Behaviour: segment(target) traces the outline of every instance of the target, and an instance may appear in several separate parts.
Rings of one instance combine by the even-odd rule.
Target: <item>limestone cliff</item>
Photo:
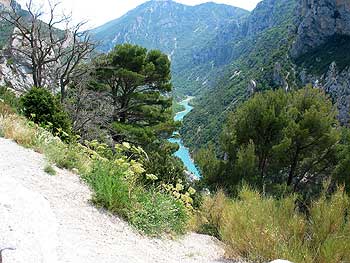
[[[334,35],[350,35],[350,0],[301,0],[300,5],[301,22],[298,28],[297,37],[293,46],[292,51],[293,57],[297,57],[309,51],[325,42]]]
[[[296,33],[296,37],[291,49],[291,54],[299,64],[299,68],[301,84],[304,85],[311,83],[314,87],[322,88],[328,93],[336,105],[339,111],[339,119],[342,124],[349,124],[350,100],[350,57],[347,50],[350,46],[350,0],[301,0],[299,10],[301,19]]]

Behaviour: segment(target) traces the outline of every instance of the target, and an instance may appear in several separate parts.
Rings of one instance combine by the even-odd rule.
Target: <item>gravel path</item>
[[[109,263],[170,262],[191,263],[224,262],[222,259],[224,252],[219,242],[211,237],[195,234],[190,234],[177,241],[169,240],[151,239],[140,235],[119,219],[93,207],[89,202],[91,193],[87,186],[82,183],[77,176],[67,171],[57,169],[57,176],[50,176],[43,171],[45,163],[43,156],[28,149],[23,148],[12,141],[0,138],[0,249],[4,247],[15,247],[14,251],[7,250],[3,252],[3,263]]]

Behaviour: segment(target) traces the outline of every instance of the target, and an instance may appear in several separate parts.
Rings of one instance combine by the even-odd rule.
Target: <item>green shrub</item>
[[[11,108],[16,110],[20,108],[20,104],[19,100],[14,93],[7,88],[5,87],[0,87],[0,102],[2,102],[6,104],[11,107]]]
[[[62,106],[58,98],[53,95],[47,90],[43,88],[39,88],[33,87],[31,90],[21,97],[21,103],[23,107],[23,112],[26,117],[32,120],[36,123],[40,124],[49,129],[55,134],[58,134],[62,138],[66,139],[71,133],[71,121],[68,114],[64,111]]]
[[[72,143],[67,145],[62,143],[57,142],[53,142],[46,145],[41,146],[43,152],[50,162],[55,164],[57,167],[67,169],[69,170],[76,169],[82,174],[86,172],[89,168],[89,161],[90,161],[88,157],[81,148],[78,144]]]
[[[44,172],[46,172],[48,174],[53,176],[56,175],[56,172],[54,168],[50,165],[46,165],[44,168]]]
[[[124,176],[125,175],[123,170],[118,168],[114,165],[110,163],[102,161],[95,161],[93,165],[92,171],[88,174],[84,176],[84,178],[94,191],[93,202],[98,205],[104,207],[110,211],[117,214],[123,218],[127,218],[129,209],[131,208],[131,201],[129,197],[129,188]]]
[[[325,263],[330,262],[335,263],[350,262],[350,224],[348,212],[350,208],[350,198],[345,194],[342,188],[329,198],[324,196],[310,205],[309,210],[309,216],[298,212],[295,207],[296,195],[278,199],[264,197],[260,194],[244,186],[235,200],[227,199],[223,193],[219,193],[213,197],[207,197],[202,206],[198,229],[205,226],[215,227],[219,236],[228,246],[228,255],[234,257],[244,257],[255,262],[264,262],[280,258],[284,258],[296,263]]]
[[[163,233],[174,234],[182,234],[186,232],[186,226],[189,218],[185,207],[181,201],[175,199],[171,196],[154,190],[146,191],[140,188],[136,193],[136,202],[129,216],[130,223],[146,234],[154,236],[158,236]]]

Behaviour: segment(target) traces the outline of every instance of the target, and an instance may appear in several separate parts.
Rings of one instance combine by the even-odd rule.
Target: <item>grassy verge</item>
[[[118,145],[114,154],[106,147],[95,142],[84,146],[76,142],[68,144],[63,142],[57,137],[34,123],[15,113],[14,109],[3,102],[0,102],[0,136],[10,139],[25,147],[31,148],[38,152],[44,154],[49,163],[44,169],[49,174],[53,174],[51,163],[60,168],[68,169],[80,174],[84,180],[88,183],[93,191],[93,201],[96,205],[104,207],[113,213],[122,217],[138,230],[148,235],[157,236],[165,234],[177,235],[185,232],[190,213],[183,202],[177,200],[170,194],[159,188],[155,189],[139,182],[141,177],[146,177],[145,171],[138,159],[134,159],[124,153],[123,148],[136,151],[142,154],[142,149],[126,145]],[[136,155],[135,151],[132,156]]]
[[[211,197],[207,197],[204,202],[200,214],[197,218],[197,227],[199,231],[215,231],[218,235],[228,246],[228,255],[234,258],[238,256],[250,259],[254,262],[265,262],[279,258],[287,259],[295,263],[307,263],[311,262],[320,263],[332,262],[333,263],[350,262],[350,223],[348,214],[350,210],[350,199],[341,188],[331,197],[324,196],[310,205],[308,215],[300,213],[295,209],[296,197],[292,196],[278,200],[271,198],[264,197],[258,193],[248,188],[242,188],[238,198],[233,200],[228,198],[221,192]]]

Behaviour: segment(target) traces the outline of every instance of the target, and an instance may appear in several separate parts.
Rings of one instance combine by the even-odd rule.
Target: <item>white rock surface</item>
[[[173,262],[188,263],[224,262],[223,257],[224,251],[220,243],[214,238],[197,234],[189,234],[179,240],[169,240],[151,239],[140,235],[121,220],[93,207],[89,202],[91,193],[87,186],[80,181],[79,177],[69,172],[57,169],[57,176],[50,176],[43,171],[45,161],[42,155],[21,147],[11,141],[0,138],[0,247],[13,247],[17,250],[3,252],[3,263],[94,263],[98,262],[105,263]]]

